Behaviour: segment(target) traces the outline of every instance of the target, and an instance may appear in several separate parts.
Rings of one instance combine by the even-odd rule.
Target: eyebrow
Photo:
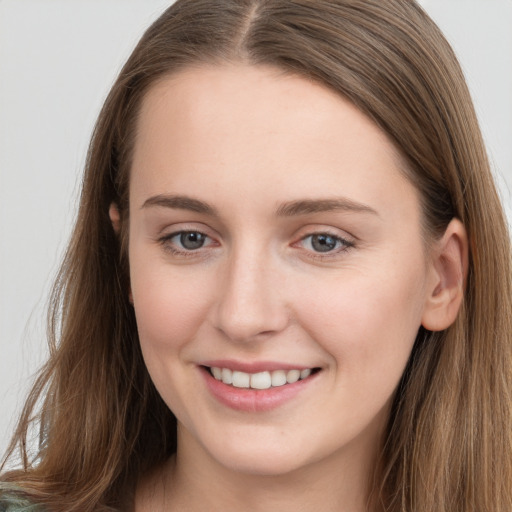
[[[181,209],[203,214],[214,216],[218,216],[216,209],[207,203],[187,196],[179,195],[157,195],[147,199],[143,204],[141,208],[148,208],[146,207],[156,206],[175,209]]]
[[[368,213],[379,216],[378,212],[369,206],[346,198],[330,198],[326,199],[312,199],[296,200],[283,203],[277,209],[275,214],[279,217],[290,217],[332,211],[343,211],[359,213]],[[175,209],[182,209],[212,216],[218,216],[217,210],[209,204],[203,201],[184,195],[165,195],[163,194],[150,197],[143,203],[142,208],[154,206]]]
[[[341,210],[342,211],[361,213],[367,213],[379,216],[378,212],[369,206],[346,198],[331,198],[329,199],[312,199],[291,201],[280,205],[276,212],[278,216],[286,217]]]

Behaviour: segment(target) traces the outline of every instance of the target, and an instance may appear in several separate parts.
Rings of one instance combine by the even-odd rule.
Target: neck
[[[219,464],[186,432],[180,435],[178,453],[144,482],[137,491],[136,512],[160,512],[173,511],[202,512],[206,509],[212,512],[231,510],[258,512],[277,510],[281,512],[316,511],[320,509],[324,512],[362,512],[377,511],[377,507],[369,505],[370,481],[375,467],[377,447],[363,450],[358,446],[345,446],[341,453],[333,453],[328,457],[282,474],[255,474],[237,471]]]

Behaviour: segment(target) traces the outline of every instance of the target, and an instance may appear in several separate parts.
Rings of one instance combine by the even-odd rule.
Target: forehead
[[[303,135],[313,140],[317,138],[325,139],[327,125],[333,128],[350,123],[352,127],[352,136],[357,137],[364,132],[365,137],[382,141],[381,148],[389,152],[390,156],[399,160],[400,155],[383,131],[341,95],[319,83],[274,67],[237,64],[205,65],[188,68],[159,80],[149,89],[143,100],[138,125],[138,142],[142,142],[146,128],[166,126],[170,134],[175,127],[174,135],[190,135],[182,128],[194,128],[195,133],[213,127],[227,131],[235,125],[240,128],[239,137],[256,136],[261,139],[274,133],[289,131],[292,138]],[[342,142],[335,132],[326,142]]]
[[[396,191],[409,187],[401,171],[403,164],[399,153],[383,131],[349,102],[333,91],[319,84],[274,68],[239,65],[225,65],[190,68],[161,80],[148,91],[142,104],[138,121],[133,163],[131,190],[142,197],[189,187],[192,182],[198,191],[224,192],[225,187],[238,190],[240,197],[253,197],[264,194],[269,195],[269,188],[276,192],[275,200],[293,200],[295,195],[328,195],[336,192],[358,196],[353,199],[368,202],[381,193],[384,186],[392,185]],[[277,197],[279,191],[287,197]]]

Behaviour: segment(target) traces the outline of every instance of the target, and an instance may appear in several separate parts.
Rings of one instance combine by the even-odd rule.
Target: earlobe
[[[435,331],[444,330],[454,322],[463,299],[465,282],[467,275],[469,263],[468,248],[468,239],[466,231],[462,223],[457,219],[453,219],[448,226],[442,238],[435,243],[433,252],[432,273],[433,277],[428,292],[422,318],[422,326],[428,330]]]
[[[111,203],[109,209],[109,215],[112,226],[116,235],[119,235],[121,226],[121,222],[119,210],[117,204],[113,203]]]

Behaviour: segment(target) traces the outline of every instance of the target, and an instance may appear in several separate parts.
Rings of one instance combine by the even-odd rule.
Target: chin
[[[212,459],[226,469],[243,475],[266,476],[275,477],[290,474],[314,462],[314,457],[309,457],[304,450],[304,446],[298,446],[292,442],[284,440],[280,443],[275,441],[265,442],[262,435],[259,439],[255,436],[252,441],[238,441],[234,444],[232,438],[221,444],[215,444],[206,448]]]
[[[216,459],[227,469],[240,474],[264,477],[275,477],[288,475],[304,467],[306,462],[301,459],[299,460],[296,453],[293,455],[284,455],[273,453],[268,453],[265,451],[259,451],[259,453],[249,454],[234,454],[230,456],[223,455],[222,459]]]

